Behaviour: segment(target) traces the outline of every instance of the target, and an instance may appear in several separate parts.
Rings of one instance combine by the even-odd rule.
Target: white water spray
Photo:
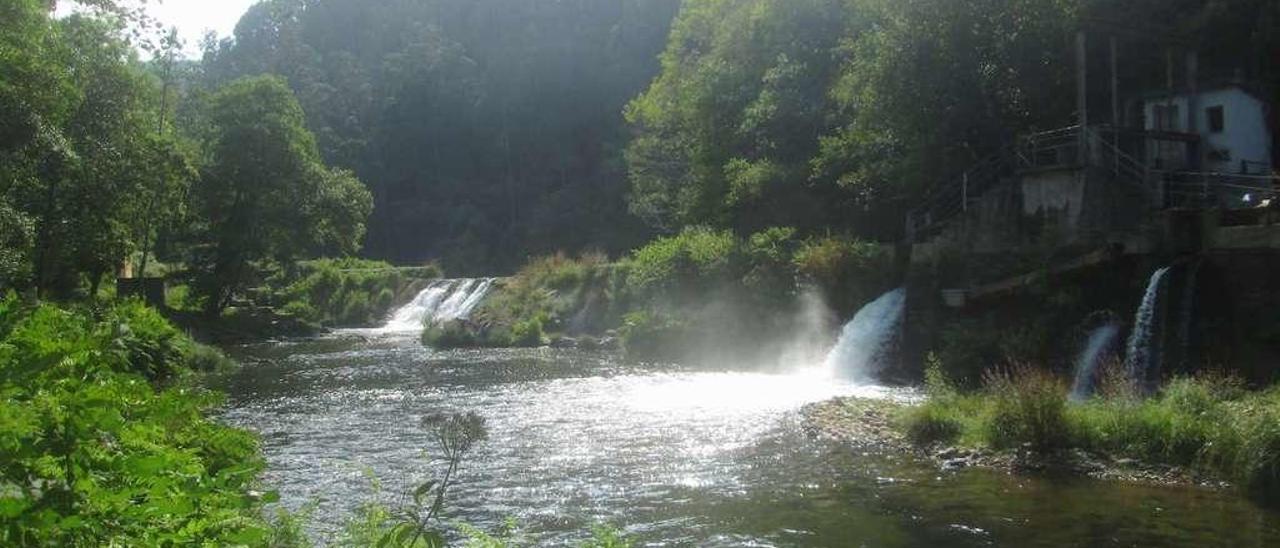
[[[1160,290],[1169,271],[1169,266],[1156,271],[1151,278],[1140,306],[1135,315],[1133,329],[1127,344],[1127,366],[1130,377],[1141,388],[1145,388],[1151,368],[1160,358],[1159,354],[1160,350],[1155,340],[1156,320],[1160,297]]]
[[[495,279],[446,279],[433,282],[416,296],[414,300],[397,310],[389,321],[380,331],[387,332],[409,332],[421,330],[425,322],[440,323],[457,319],[466,319],[488,294],[495,283]]]
[[[1093,330],[1088,339],[1085,347],[1076,363],[1076,374],[1071,396],[1072,401],[1082,401],[1090,397],[1094,392],[1096,381],[1096,372],[1101,360],[1108,350],[1112,348],[1120,332],[1120,326],[1113,322],[1109,322]]]
[[[873,382],[875,375],[882,370],[899,332],[905,312],[906,290],[901,288],[886,294],[862,308],[844,328],[838,341],[826,358],[825,368],[828,372],[860,382]]]

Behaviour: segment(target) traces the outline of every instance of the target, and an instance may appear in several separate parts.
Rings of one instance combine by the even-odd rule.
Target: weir
[[[871,382],[886,365],[901,327],[905,313],[906,288],[899,288],[885,294],[862,308],[844,328],[838,341],[825,360],[824,369],[830,373],[859,382]]]
[[[492,278],[479,278],[477,279],[444,279],[433,282],[410,302],[393,313],[392,318],[379,330],[385,332],[409,332],[421,330],[426,322],[441,323],[458,319],[466,319],[490,292],[496,280]]]
[[[1170,268],[1165,266],[1154,273],[1149,282],[1142,301],[1135,315],[1133,329],[1127,344],[1127,367],[1130,377],[1141,389],[1145,390],[1151,381],[1149,377],[1153,367],[1159,367],[1161,357],[1162,345],[1157,335],[1158,325],[1156,314],[1159,310],[1161,291]]]

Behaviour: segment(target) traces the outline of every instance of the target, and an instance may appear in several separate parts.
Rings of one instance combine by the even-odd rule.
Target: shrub
[[[390,312],[398,296],[422,280],[440,277],[440,269],[433,265],[411,268],[395,268],[385,262],[349,259],[327,259],[301,262],[292,272],[281,272],[269,279],[273,302],[280,310],[305,322],[324,325],[363,326],[377,323]]]
[[[421,338],[424,345],[434,348],[443,350],[481,346],[482,337],[477,332],[475,328],[460,319],[439,324],[426,325]]]
[[[903,419],[903,429],[909,440],[916,444],[924,446],[936,443],[952,443],[960,437],[963,431],[963,422],[947,409],[946,402],[938,401],[931,401],[922,405],[908,409]]]
[[[183,362],[186,368],[198,372],[210,372],[214,373],[230,371],[236,367],[236,363],[217,348],[193,342],[189,342],[184,350],[184,357]]]
[[[270,531],[260,515],[261,503],[272,501],[272,496],[257,499],[246,496],[263,464],[257,453],[257,441],[251,434],[207,420],[204,412],[219,403],[217,395],[187,388],[165,388],[166,381],[184,375],[187,364],[208,359],[197,356],[207,353],[139,302],[127,302],[102,311],[68,310],[46,305],[18,311],[7,298],[0,310],[0,351],[0,466],[7,489],[0,490],[0,537],[15,546],[53,546],[262,545]]]
[[[127,366],[127,370],[140,375],[153,382],[169,381],[178,373],[186,355],[183,334],[156,311],[137,299],[131,299],[109,309],[100,324],[104,330],[106,349],[116,355]]]
[[[847,237],[827,236],[806,240],[795,253],[793,263],[798,273],[821,286],[839,311],[852,311],[864,303],[869,302],[879,294],[890,288],[894,277],[894,270],[889,249],[878,244]]]
[[[730,231],[716,231],[706,228],[689,228],[675,236],[660,238],[634,252],[630,259],[630,269],[627,282],[629,290],[638,295],[653,297],[667,296],[672,297],[674,293],[687,294],[740,278],[739,242]]]
[[[605,315],[613,306],[610,285],[613,281],[613,269],[604,255],[590,253],[573,260],[562,254],[533,259],[514,276],[499,286],[486,298],[472,315],[476,323],[483,326],[483,337],[494,345],[539,346],[544,343],[546,333],[572,329],[583,330],[603,330],[603,325],[611,321]]]
[[[1013,447],[1028,442],[1034,450],[1044,453],[1051,452],[1068,447],[1070,439],[1066,410],[1066,399],[1067,389],[1064,383],[1050,373],[1030,367],[1023,366],[1011,369],[994,370],[985,377],[986,389],[992,399],[991,417],[987,425],[989,439],[995,447]]]
[[[625,318],[619,333],[623,347],[628,357],[635,359],[657,359],[677,357],[686,343],[690,327],[687,323],[671,316],[655,312],[639,311],[628,314]]]
[[[510,345],[517,347],[535,347],[542,346],[546,339],[543,328],[543,318],[540,316],[518,322],[511,328],[511,338]]]

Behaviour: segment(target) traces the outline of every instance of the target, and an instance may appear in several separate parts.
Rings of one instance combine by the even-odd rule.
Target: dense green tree
[[[7,125],[0,151],[0,201],[5,202],[7,240],[30,241],[29,252],[19,253],[30,266],[12,270],[14,277],[4,285],[22,286],[30,283],[49,295],[67,295],[87,279],[93,289],[105,273],[114,271],[136,246],[130,226],[137,213],[135,200],[145,179],[139,168],[153,164],[153,152],[167,147],[149,144],[155,87],[142,69],[133,47],[123,36],[124,20],[118,16],[72,16],[55,22],[42,2],[25,1],[6,3],[3,37],[0,41],[0,108],[13,123]]]
[[[1089,61],[1096,75],[1108,64],[1106,39],[1120,38],[1122,89],[1131,94],[1164,86],[1165,51],[1200,51],[1202,79],[1213,81],[1236,73],[1259,83],[1276,85],[1277,9],[1273,1],[1190,0],[1115,3],[1098,0],[689,0],[683,4],[662,57],[662,73],[626,110],[635,134],[627,149],[632,211],[663,232],[708,223],[746,233],[774,224],[795,226],[803,232],[845,230],[882,240],[901,236],[902,214],[931,189],[1007,146],[1016,135],[1075,124],[1075,34],[1082,29],[1090,35]],[[1091,102],[1109,97],[1105,78],[1094,77]]]
[[[204,247],[194,256],[199,286],[209,312],[220,312],[252,277],[255,262],[270,260],[286,265],[301,256],[329,253],[352,253],[358,249],[372,205],[367,189],[348,172],[324,167],[298,101],[281,78],[264,76],[236,80],[217,92],[210,101],[209,162],[194,189],[197,212],[205,228]]]
[[[810,181],[808,162],[829,122],[831,102],[826,95],[838,67],[833,58],[843,36],[856,28],[856,18],[837,0],[720,0],[685,2],[662,57],[662,72],[646,92],[627,106],[627,119],[638,131],[627,152],[632,185],[631,207],[634,212],[665,231],[707,222],[748,232],[779,224],[812,227],[838,221],[828,215],[839,200],[822,181]]]
[[[285,77],[301,102],[324,159],[352,170],[371,187],[377,207],[369,229],[368,254],[403,262],[442,257],[451,271],[511,269],[527,255],[563,249],[598,248],[623,252],[645,237],[643,226],[626,212],[626,179],[622,151],[628,136],[620,113],[623,105],[650,80],[678,0],[573,1],[475,0],[404,1],[400,0],[275,0],[254,6],[241,20],[234,40],[210,45],[203,63],[208,87],[245,75],[276,73]]]

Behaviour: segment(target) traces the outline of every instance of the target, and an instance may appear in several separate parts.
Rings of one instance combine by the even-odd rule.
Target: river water
[[[667,365],[626,364],[607,354],[553,349],[437,352],[421,347],[414,338],[339,334],[315,340],[260,344],[230,349],[246,366],[218,383],[230,396],[223,420],[261,433],[269,467],[264,479],[292,509],[313,502],[312,533],[321,543],[330,538],[357,506],[375,496],[394,504],[410,483],[432,473],[431,445],[419,419],[433,413],[475,411],[487,419],[491,437],[467,458],[448,504],[448,517],[490,530],[513,518],[530,545],[571,545],[585,538],[594,524],[610,523],[644,546],[1280,546],[1280,515],[1260,509],[1235,493],[1193,488],[1162,488],[1085,480],[1017,477],[988,471],[943,472],[907,456],[866,452],[806,437],[800,426],[800,408],[834,396],[910,397],[910,393],[839,383],[821,375],[716,371]],[[382,489],[376,495],[369,477],[376,476]]]

